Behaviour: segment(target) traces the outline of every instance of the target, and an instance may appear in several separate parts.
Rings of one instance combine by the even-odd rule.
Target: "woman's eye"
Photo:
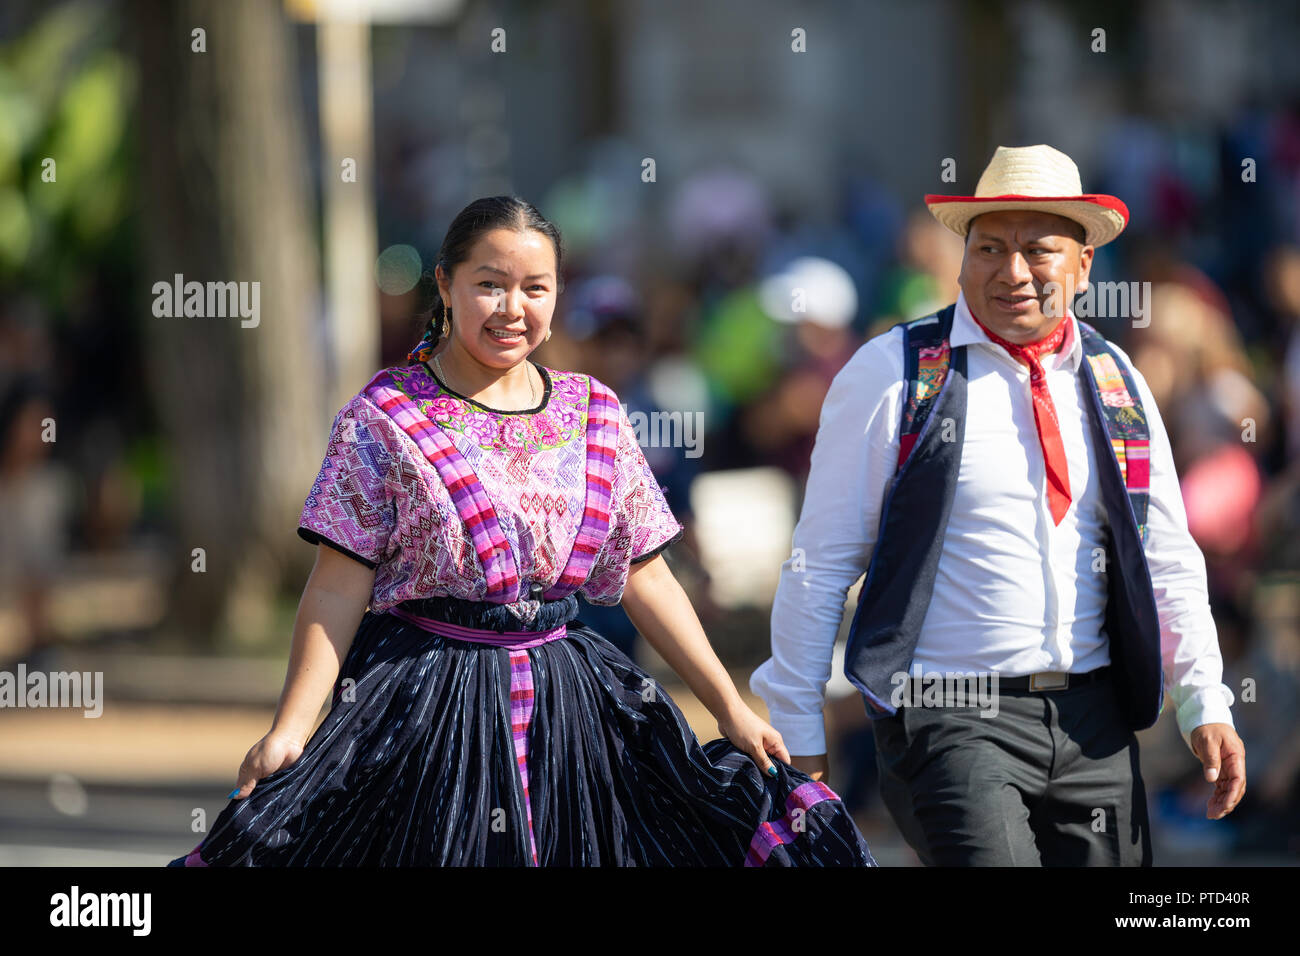
[[[497,287],[495,283],[491,280],[484,280],[479,283],[480,286],[485,286],[493,288]]]

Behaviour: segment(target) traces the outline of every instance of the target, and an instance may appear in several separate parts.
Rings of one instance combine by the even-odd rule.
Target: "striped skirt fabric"
[[[776,759],[778,777],[766,777],[751,758],[722,737],[701,745],[677,706],[650,675],[595,631],[576,620],[577,598],[546,602],[529,631],[552,632],[547,639],[492,642],[439,635],[397,614],[366,612],[339,674],[330,711],[293,765],[262,778],[248,797],[228,803],[203,841],[171,866],[876,866],[868,846],[834,791]],[[488,633],[508,625],[503,606],[441,598],[406,602],[400,610]]]

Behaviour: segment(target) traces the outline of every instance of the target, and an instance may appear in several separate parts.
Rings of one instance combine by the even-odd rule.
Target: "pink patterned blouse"
[[[536,409],[510,412],[490,409],[443,387],[424,363],[382,369],[336,416],[323,463],[301,513],[298,534],[309,542],[326,544],[376,569],[370,608],[380,614],[404,600],[440,596],[507,604],[525,621],[535,613],[539,595],[551,601],[575,590],[591,603],[612,606],[620,601],[631,563],[649,558],[678,539],[683,533],[642,453],[631,425],[612,391],[589,375],[538,366],[547,387]]]

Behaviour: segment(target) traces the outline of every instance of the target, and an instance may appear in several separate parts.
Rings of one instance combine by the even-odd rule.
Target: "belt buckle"
[[[1039,672],[1029,675],[1029,688],[1031,692],[1052,690],[1069,688],[1069,674],[1065,672]]]

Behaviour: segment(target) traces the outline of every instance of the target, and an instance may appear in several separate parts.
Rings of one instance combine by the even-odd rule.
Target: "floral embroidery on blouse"
[[[379,614],[404,600],[439,595],[484,601],[488,586],[474,545],[438,472],[407,433],[361,391],[336,414],[323,463],[307,497],[297,531],[304,540],[326,544],[376,569],[370,608]],[[525,597],[532,582],[552,587],[567,563],[586,505],[586,430],[589,377],[581,373],[545,368],[552,387],[544,408],[532,413],[490,412],[445,392],[422,364],[387,369],[398,386],[445,432],[482,484],[518,565],[521,598],[507,605],[526,621],[538,605]],[[620,406],[608,534],[578,594],[593,604],[611,605],[620,602],[632,560],[658,551],[683,535],[641,450],[626,414]]]
[[[569,376],[551,377],[551,395],[542,411],[528,414],[500,414],[489,411],[447,391],[419,364],[391,370],[396,385],[410,396],[425,415],[445,429],[461,432],[482,448],[501,448],[518,449],[531,453],[564,445],[585,433],[587,423],[586,406],[586,387]]]

